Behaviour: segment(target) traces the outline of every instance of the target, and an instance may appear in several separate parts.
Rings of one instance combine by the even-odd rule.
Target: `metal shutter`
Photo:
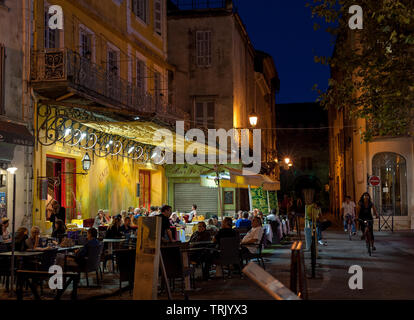
[[[199,184],[191,183],[176,183],[174,186],[174,197],[175,211],[184,212],[190,212],[193,204],[197,204],[197,213],[205,215],[207,213],[212,213],[217,214],[218,210],[218,193],[217,188],[212,188],[204,187]]]

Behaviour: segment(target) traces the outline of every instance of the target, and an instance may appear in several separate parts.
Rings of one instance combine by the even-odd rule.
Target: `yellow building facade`
[[[166,61],[166,0],[87,0],[83,1],[65,0],[35,0],[33,10],[34,25],[32,55],[31,82],[35,99],[35,114],[36,142],[34,156],[33,224],[41,227],[44,232],[51,227],[47,220],[47,207],[52,199],[57,199],[66,210],[66,223],[78,218],[85,219],[95,217],[98,209],[108,210],[111,216],[131,207],[159,206],[166,202],[166,180],[163,168],[150,162],[151,146],[140,144],[135,137],[121,136],[90,128],[84,123],[91,121],[107,125],[121,121],[158,120],[169,122],[175,117],[168,102],[168,73],[174,70]],[[54,5],[61,6],[63,15],[63,29],[51,29],[48,24],[50,19],[57,12],[49,8]],[[90,169],[85,172],[82,161],[87,153],[92,162]],[[139,147],[142,152],[139,158],[136,151]]]

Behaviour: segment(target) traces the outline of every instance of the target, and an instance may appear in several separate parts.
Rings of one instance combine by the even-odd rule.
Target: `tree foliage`
[[[313,17],[323,18],[328,25],[327,31],[333,34],[336,38],[335,52],[332,57],[314,57],[317,62],[329,64],[332,72],[328,90],[324,92],[319,91],[321,103],[326,107],[334,106],[338,108],[346,107],[352,117],[366,119],[368,124],[363,137],[365,141],[370,141],[374,135],[389,136],[412,135],[414,103],[414,0],[367,0],[363,1],[347,0],[315,0],[307,5],[311,8]],[[352,15],[348,11],[350,6],[359,4],[363,10],[363,30],[350,30],[348,22]]]

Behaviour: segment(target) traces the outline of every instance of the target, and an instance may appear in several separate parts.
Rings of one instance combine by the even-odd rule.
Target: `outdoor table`
[[[103,243],[108,243],[108,252],[111,256],[113,253],[113,243],[119,243],[124,242],[127,240],[125,239],[103,239]],[[112,264],[110,264],[108,270],[111,272],[113,272]]]
[[[30,257],[40,255],[44,253],[41,251],[15,251],[14,254],[14,256],[19,257]],[[10,251],[6,252],[0,252],[0,256],[12,256],[12,252]]]

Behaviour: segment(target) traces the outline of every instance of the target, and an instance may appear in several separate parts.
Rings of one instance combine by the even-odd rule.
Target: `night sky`
[[[332,37],[323,29],[314,32],[313,25],[316,20],[312,20],[310,8],[304,6],[308,0],[234,0],[252,42],[256,49],[264,51],[272,55],[275,61],[281,83],[280,93],[276,97],[276,103],[315,102],[318,95],[316,91],[312,90],[314,84],[318,84],[318,88],[325,90],[327,86],[330,73],[328,67],[314,62],[314,55],[321,55],[331,56],[333,50]]]

